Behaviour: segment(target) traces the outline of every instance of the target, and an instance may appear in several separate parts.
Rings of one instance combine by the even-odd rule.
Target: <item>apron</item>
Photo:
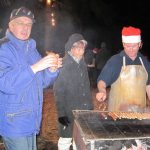
[[[148,75],[142,60],[140,56],[139,58],[142,65],[127,65],[126,67],[125,61],[125,57],[123,57],[123,65],[121,71],[121,72],[118,78],[111,86],[110,94],[109,95],[108,110],[111,111],[131,111],[129,108],[132,106],[136,108],[144,108],[146,105],[146,84],[148,77]]]

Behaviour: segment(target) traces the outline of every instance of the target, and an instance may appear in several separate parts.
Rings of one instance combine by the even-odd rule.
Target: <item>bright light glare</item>
[[[54,13],[51,13],[52,18],[54,15]]]
[[[51,5],[52,1],[53,0],[47,0],[47,5]]]
[[[55,19],[53,17],[51,20],[51,25],[54,26],[55,26]]]

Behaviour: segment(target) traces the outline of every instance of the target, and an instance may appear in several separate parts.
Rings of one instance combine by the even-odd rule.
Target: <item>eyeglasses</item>
[[[84,51],[85,49],[85,47],[77,47],[75,48],[79,51]]]
[[[85,50],[86,47],[78,44],[74,45],[73,44],[73,48],[74,48],[79,51],[81,51]]]
[[[23,26],[30,27],[31,28],[33,24],[34,23],[26,23],[15,21],[15,22],[18,26],[25,27]]]

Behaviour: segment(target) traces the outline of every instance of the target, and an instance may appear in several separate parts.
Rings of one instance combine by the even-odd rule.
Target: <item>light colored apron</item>
[[[123,65],[120,74],[118,78],[111,86],[110,94],[109,95],[108,107],[108,111],[128,111],[128,107],[131,106],[136,106],[140,108],[144,108],[146,105],[146,84],[148,77],[148,75],[142,60],[140,56],[139,58],[142,65],[127,65],[126,67],[125,61],[125,57],[123,57]]]

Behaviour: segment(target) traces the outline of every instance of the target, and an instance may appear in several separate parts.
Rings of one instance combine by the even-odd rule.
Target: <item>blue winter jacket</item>
[[[36,48],[36,42],[32,39],[25,41],[20,40],[16,38],[8,31],[5,38],[4,43],[1,43],[0,48],[0,135],[4,136],[13,137],[25,136],[33,134],[37,134],[39,131],[41,121],[42,113],[43,92],[43,88],[47,87],[48,85],[53,84],[57,76],[59,71],[53,73],[48,70],[45,70],[34,74],[30,66],[42,58],[41,57]]]

